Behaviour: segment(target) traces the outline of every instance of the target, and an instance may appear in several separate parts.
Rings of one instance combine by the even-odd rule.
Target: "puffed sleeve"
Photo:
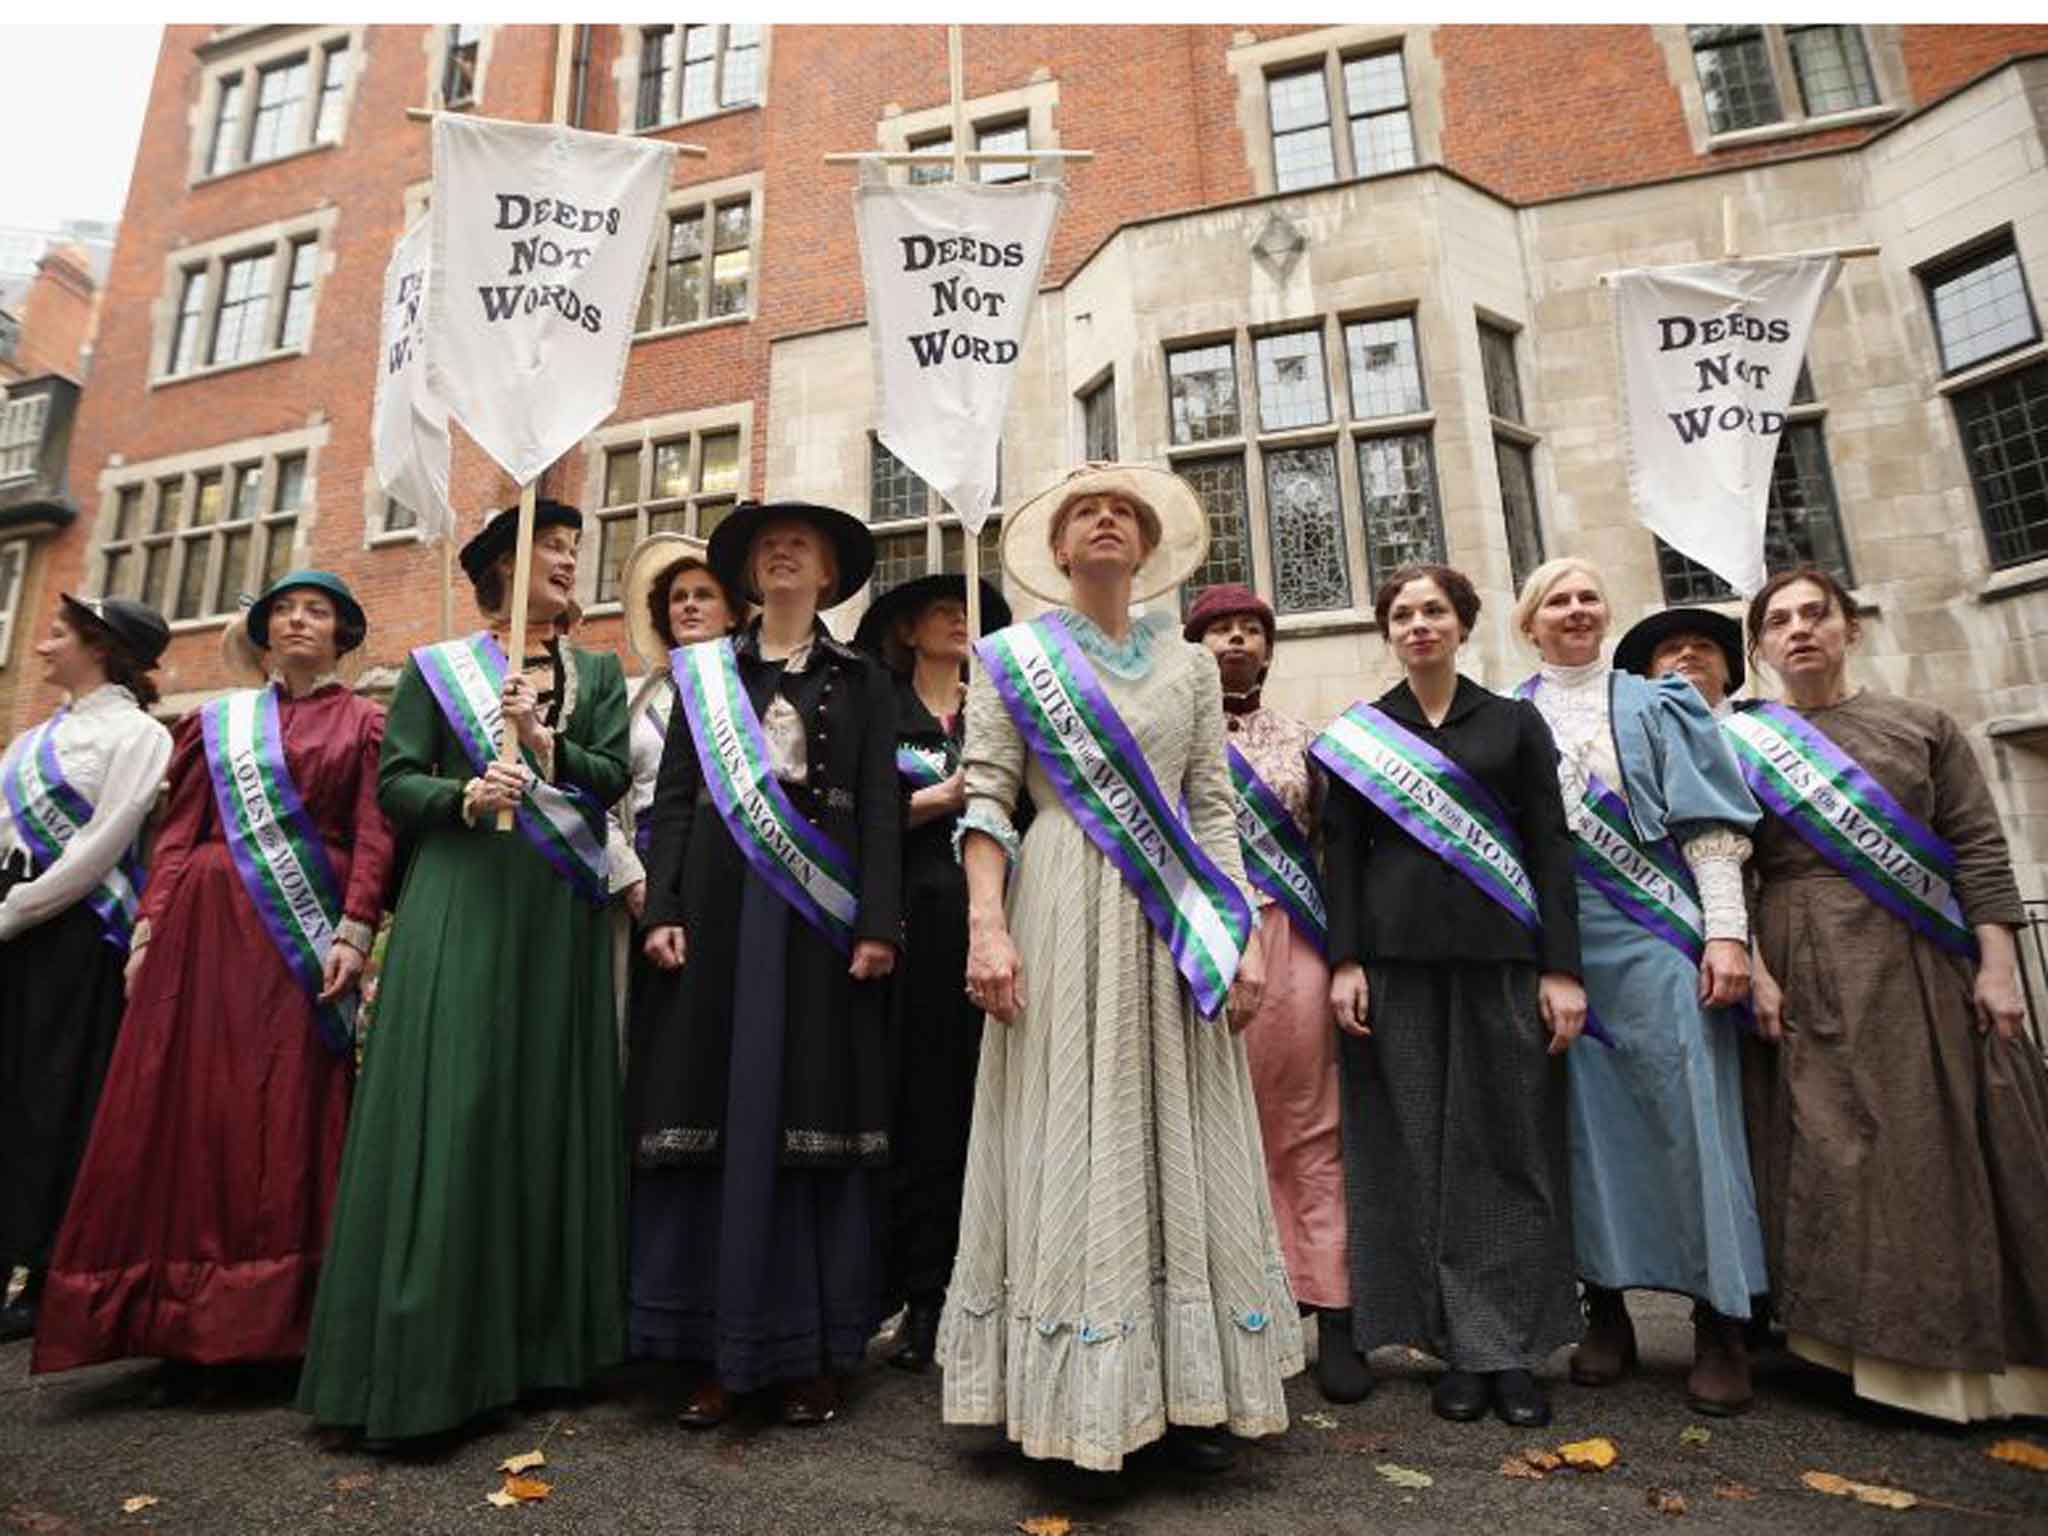
[[[92,815],[43,873],[14,887],[0,904],[0,939],[9,939],[66,911],[89,894],[131,849],[157,795],[172,748],[171,735],[163,726],[138,710],[110,755]]]
[[[905,809],[895,768],[897,713],[894,683],[882,665],[868,660],[861,669],[864,696],[857,807],[860,840],[859,859],[859,902],[854,937],[903,947],[901,908],[902,849]]]
[[[2015,880],[2002,824],[1979,763],[1959,726],[1945,713],[1939,714],[1931,746],[1934,799],[1933,829],[1955,849],[1957,869],[1955,893],[1968,923],[2018,926],[2025,921],[2025,911]]]
[[[350,871],[343,903],[346,922],[341,937],[365,953],[389,900],[396,839],[378,800],[379,769],[385,726],[384,710],[362,700],[359,716],[358,745],[360,764],[356,784]]]
[[[956,849],[967,831],[980,831],[994,839],[1013,862],[1019,852],[1019,838],[1013,821],[1023,780],[1027,747],[983,666],[976,666],[968,691],[962,759],[965,807],[953,830]]]
[[[582,683],[593,691],[587,705],[579,707],[577,717],[588,720],[587,739],[580,740],[565,731],[557,733],[554,745],[553,782],[584,788],[608,808],[627,792],[631,781],[630,738],[623,670],[619,657],[611,652],[576,652],[574,663],[583,669]]]
[[[378,802],[395,827],[415,837],[447,826],[462,826],[462,788],[469,775],[466,759],[444,764],[440,755],[440,710],[415,661],[408,659],[395,691],[384,726],[379,762]]]
[[[1510,701],[1518,716],[1516,763],[1526,868],[1535,889],[1542,926],[1538,944],[1541,970],[1579,976],[1582,970],[1573,846],[1560,788],[1555,740],[1535,703],[1521,699]]]
[[[1681,677],[1665,677],[1652,684],[1654,695],[1646,723],[1649,739],[1657,758],[1667,830],[1681,846],[1717,827],[1748,834],[1762,817],[1719,725],[1696,690]]]
[[[1366,962],[1364,884],[1373,851],[1374,819],[1365,801],[1347,782],[1329,775],[1320,822],[1330,967]]]
[[[1193,717],[1183,787],[1190,827],[1200,846],[1239,890],[1249,908],[1258,910],[1258,893],[1246,878],[1236,820],[1236,792],[1229,771],[1220,679],[1216,659],[1204,646],[1189,646],[1193,661]]]
[[[645,857],[647,885],[643,922],[648,927],[683,923],[685,914],[683,878],[702,779],[699,759],[685,708],[679,701],[671,711],[652,799],[647,814],[649,823]]]

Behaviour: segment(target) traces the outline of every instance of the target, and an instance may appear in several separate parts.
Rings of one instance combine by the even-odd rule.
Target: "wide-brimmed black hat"
[[[899,619],[919,613],[929,603],[944,599],[966,602],[966,581],[963,574],[941,573],[910,580],[892,588],[872,602],[860,621],[854,640],[855,646],[886,661],[885,644]],[[1010,608],[998,589],[984,578],[979,581],[982,633],[987,634],[1010,625]]]
[[[62,593],[60,599],[72,615],[100,634],[109,637],[140,665],[146,669],[154,666],[167,647],[171,636],[169,625],[158,611],[148,605],[130,599],[85,597]]]
[[[462,546],[457,558],[473,586],[499,557],[512,551],[517,543],[519,510],[516,504],[493,513],[478,533]],[[549,526],[562,526],[581,531],[584,517],[576,507],[551,499],[541,499],[536,502],[534,529],[536,534]]]
[[[744,502],[735,507],[718,525],[709,539],[708,556],[711,568],[728,590],[758,602],[759,596],[747,576],[748,555],[755,537],[767,523],[794,519],[815,526],[833,545],[839,578],[835,589],[821,600],[819,608],[831,607],[853,596],[869,579],[875,562],[874,538],[862,521],[839,509],[804,502],[784,501],[765,503]]]
[[[334,573],[311,569],[290,572],[271,584],[255,600],[247,612],[246,625],[250,640],[260,648],[268,648],[268,628],[271,611],[277,599],[287,591],[297,589],[317,590],[327,595],[334,603],[341,618],[352,623],[355,634],[351,638],[358,644],[368,628],[364,611],[343,579]],[[339,654],[345,654],[353,645],[339,647]]]
[[[1746,672],[1742,650],[1742,629],[1736,620],[1709,609],[1688,606],[1669,608],[1642,619],[1623,635],[1614,652],[1613,665],[1618,669],[1648,678],[1650,664],[1657,649],[1667,638],[1693,632],[1707,637],[1722,651],[1728,667],[1730,694],[1744,686]]]

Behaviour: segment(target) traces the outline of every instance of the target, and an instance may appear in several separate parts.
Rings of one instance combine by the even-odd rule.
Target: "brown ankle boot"
[[[1571,1358],[1570,1379],[1580,1386],[1598,1387],[1616,1383],[1635,1368],[1637,1361],[1637,1344],[1623,1292],[1589,1284],[1584,1285],[1587,1333]]]
[[[1699,1302],[1694,1309],[1695,1361],[1687,1382],[1689,1401],[1694,1411],[1711,1416],[1730,1416],[1741,1412],[1751,1403],[1752,1385],[1743,1322],[1723,1315]]]

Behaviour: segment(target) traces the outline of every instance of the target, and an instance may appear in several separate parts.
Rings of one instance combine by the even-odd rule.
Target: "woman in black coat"
[[[635,1140],[630,1331],[634,1353],[694,1364],[701,1374],[681,1417],[692,1428],[722,1421],[732,1393],[780,1384],[787,1423],[821,1423],[837,1412],[835,1376],[857,1365],[880,1317],[878,1169],[889,1161],[883,985],[897,958],[903,814],[895,779],[895,687],[882,667],[832,638],[815,613],[855,592],[873,567],[873,543],[863,524],[834,509],[782,503],[737,507],[711,539],[710,562],[729,589],[750,594],[764,610],[739,636],[678,653],[709,667],[730,661],[758,727],[759,763],[780,788],[769,795],[836,847],[851,898],[837,930],[792,903],[796,885],[742,851],[706,775],[699,738],[713,739],[690,686],[670,721],[651,811],[644,949],[658,976],[636,1003],[628,1095]]]

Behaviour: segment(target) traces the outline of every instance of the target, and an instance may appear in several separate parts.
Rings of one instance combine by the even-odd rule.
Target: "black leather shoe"
[[[1498,1417],[1509,1425],[1522,1428],[1542,1427],[1551,1423],[1551,1412],[1547,1395],[1527,1370],[1510,1370],[1497,1373],[1492,1378],[1493,1403]]]
[[[1174,1465],[1182,1472],[1200,1476],[1216,1475],[1227,1471],[1235,1464],[1235,1452],[1226,1429],[1219,1427],[1198,1428],[1183,1426],[1169,1426],[1165,1435],[1165,1447]]]
[[[890,1364],[906,1371],[923,1372],[935,1358],[936,1337],[941,1315],[941,1303],[934,1301],[913,1301],[908,1307],[902,1330],[900,1347],[889,1358]]]
[[[1374,1381],[1368,1362],[1357,1349],[1352,1330],[1352,1312],[1347,1309],[1321,1309],[1317,1315],[1318,1345],[1316,1375],[1319,1391],[1327,1402],[1343,1404],[1361,1402],[1373,1391]]]
[[[1487,1378],[1477,1373],[1450,1369],[1439,1378],[1432,1392],[1432,1409],[1438,1416],[1451,1421],[1466,1422],[1478,1419],[1486,1412],[1490,1397]]]
[[[0,1343],[10,1343],[29,1338],[34,1334],[37,1318],[37,1307],[35,1303],[24,1298],[19,1298],[12,1303],[0,1308]]]

